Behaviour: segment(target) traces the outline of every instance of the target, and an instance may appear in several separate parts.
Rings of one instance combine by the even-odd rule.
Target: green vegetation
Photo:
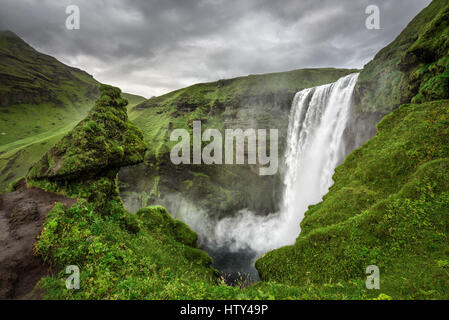
[[[92,108],[87,117],[82,121],[66,136],[59,142],[30,170],[29,177],[33,179],[40,179],[44,178],[51,179],[77,177],[82,173],[97,174],[106,169],[112,169],[117,167],[135,164],[141,162],[146,148],[142,141],[143,137],[139,129],[129,122],[126,109],[127,101],[120,96],[120,89],[101,84],[100,89],[101,94],[94,108]]]
[[[40,285],[47,290],[47,298],[60,299],[167,299],[176,297],[180,299],[196,294],[193,283],[214,285],[217,281],[216,271],[209,267],[211,260],[205,252],[196,248],[196,235],[180,222],[173,220],[162,207],[149,207],[135,215],[127,214],[119,204],[106,216],[99,216],[90,203],[80,201],[70,209],[64,209],[61,204],[56,205],[47,218],[45,226],[36,246],[36,252],[61,271],[59,275],[42,279]],[[80,265],[81,273],[81,290],[66,290],[65,285],[65,265]]]
[[[76,126],[79,121],[75,120],[60,128],[47,128],[48,130],[40,134],[38,134],[3,145],[0,145],[0,192],[6,192],[12,182],[26,175],[30,166],[41,158],[47,150],[54,146],[61,138]],[[133,101],[133,104],[130,104],[126,107],[132,108],[135,104],[144,100],[143,97],[123,93],[122,95],[129,101]],[[89,109],[93,106],[93,102],[92,105],[89,105]]]
[[[245,288],[227,286],[217,275],[217,271],[210,267],[211,259],[205,252],[197,248],[195,233],[181,222],[172,219],[163,207],[148,207],[135,214],[127,213],[118,203],[108,215],[97,215],[91,203],[81,200],[70,209],[66,209],[60,204],[56,204],[48,216],[43,230],[35,247],[35,251],[60,272],[52,277],[44,277],[37,285],[45,289],[47,299],[351,299],[376,298],[378,294],[368,292],[364,287],[364,281],[337,282],[330,284],[301,287],[262,282]],[[66,265],[79,265],[81,283],[80,290],[67,290],[65,286],[65,269]]]

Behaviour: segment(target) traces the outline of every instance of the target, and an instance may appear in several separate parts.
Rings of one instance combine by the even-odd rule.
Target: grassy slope
[[[40,53],[36,51],[13,33],[8,31],[1,31],[0,36],[0,98],[1,126],[0,145],[2,145],[54,129],[60,128],[75,120],[81,120],[87,113],[98,94],[98,82],[86,73],[78,69],[69,67],[61,63],[54,58]]]
[[[124,169],[120,177],[122,194],[131,209],[137,209],[150,203],[158,202],[167,205],[158,198],[166,194],[179,193],[216,215],[227,214],[243,208],[248,208],[262,212],[275,211],[280,183],[279,176],[259,176],[257,166],[223,166],[219,165],[201,166],[172,166],[169,157],[170,148],[176,143],[168,140],[173,129],[184,128],[190,131],[193,120],[202,120],[203,128],[215,128],[223,132],[223,128],[279,128],[280,155],[282,155],[291,102],[295,93],[302,89],[336,81],[339,78],[357,70],[330,69],[306,69],[287,72],[249,76],[195,85],[153,98],[135,107],[130,113],[130,117],[143,132],[145,140],[150,146],[146,163],[137,168]]]
[[[38,285],[46,290],[46,299],[318,299],[352,299],[375,298],[379,295],[364,290],[362,281],[339,282],[323,285],[310,285],[301,287],[282,284],[261,282],[247,288],[230,287],[217,277],[217,272],[210,268],[211,259],[205,252],[197,248],[196,235],[184,223],[172,219],[163,207],[155,206],[144,208],[136,214],[129,214],[119,206],[107,215],[99,215],[93,208],[92,204],[85,201],[80,201],[68,210],[57,204],[47,218],[44,229],[36,246],[36,253],[40,255],[59,272],[51,277],[42,278]],[[79,290],[67,290],[65,286],[65,266],[76,264],[81,270]]]
[[[286,247],[269,252],[256,263],[262,279],[291,284],[324,283],[337,280],[365,279],[364,269],[373,263],[381,268],[381,291],[395,298],[448,298],[449,280],[447,266],[449,259],[448,243],[449,239],[449,145],[449,100],[417,105],[404,105],[383,120],[378,126],[379,131],[376,137],[351,154],[342,166],[338,167],[334,176],[335,183],[321,203],[310,208],[301,224],[302,231],[294,246]]]
[[[77,123],[87,115],[98,95],[98,82],[84,71],[66,66],[52,57],[39,53],[10,31],[0,31],[0,192],[6,191],[10,183],[25,175],[31,164],[37,160],[66,133],[72,129]],[[129,109],[145,100],[143,97],[124,93],[123,96],[129,100]]]
[[[392,59],[386,66],[396,65],[403,80],[385,80],[393,83],[373,91],[377,94],[389,86],[391,93],[399,93],[414,103],[403,105],[379,123],[376,137],[349,155],[344,163],[338,167],[334,176],[335,183],[321,203],[310,207],[301,224],[302,231],[294,245],[271,251],[255,263],[263,280],[289,284],[304,285],[308,283],[322,284],[339,279],[347,281],[365,279],[364,269],[371,264],[377,264],[381,270],[381,291],[395,298],[448,298],[449,227],[449,100],[449,86],[446,80],[449,67],[447,63],[449,26],[447,18],[449,5],[446,1],[435,1],[417,17],[395,42],[381,52],[367,68],[369,73],[373,66],[385,63],[388,56]],[[387,111],[393,105],[385,104]]]
[[[36,247],[36,251],[61,271],[55,278],[43,278],[39,284],[47,290],[47,298],[60,299],[161,299],[188,298],[196,295],[195,286],[213,286],[216,282],[216,272],[209,267],[211,260],[205,252],[196,248],[196,236],[184,223],[171,219],[163,207],[150,207],[141,211],[136,215],[130,215],[120,209],[106,217],[98,216],[89,203],[80,202],[70,209],[65,211],[60,204],[56,206],[47,218],[45,228]],[[64,283],[65,273],[65,265],[76,264],[81,268],[81,290],[67,290]]]

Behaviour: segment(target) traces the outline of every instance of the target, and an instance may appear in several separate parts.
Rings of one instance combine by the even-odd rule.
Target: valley
[[[434,0],[409,23],[397,37],[361,69],[313,68],[238,77],[196,84],[148,99],[122,92],[119,88],[100,83],[84,71],[66,65],[32,48],[11,31],[0,31],[0,231],[0,246],[9,250],[1,262],[0,298],[30,297],[52,299],[335,299],[339,300],[394,299],[449,299],[449,273],[449,2]],[[75,265],[81,269],[81,290],[70,290],[65,287],[65,266]],[[370,290],[365,284],[367,266],[380,268],[380,289]],[[35,270],[31,285],[23,285],[25,263]],[[236,132],[250,143],[245,147],[233,139]],[[186,308],[185,312],[205,312],[200,310]],[[263,131],[266,136],[255,146]]]

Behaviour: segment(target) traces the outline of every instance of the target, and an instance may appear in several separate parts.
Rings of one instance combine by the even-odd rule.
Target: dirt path
[[[43,223],[47,214],[53,207],[55,202],[60,202],[69,207],[75,203],[77,199],[71,199],[35,188],[27,188],[24,180],[22,180],[17,190],[11,193],[0,195],[0,299],[38,299],[42,297],[42,293],[34,288],[39,279],[50,272],[49,267],[45,265],[41,259],[33,255],[33,246],[37,237],[41,232]]]

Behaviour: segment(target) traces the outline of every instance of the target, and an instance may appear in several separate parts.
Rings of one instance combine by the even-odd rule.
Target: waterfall
[[[188,223],[200,235],[201,245],[213,258],[216,267],[229,276],[230,284],[242,274],[251,282],[259,277],[254,267],[255,260],[267,251],[287,245],[293,244],[300,231],[300,223],[309,205],[319,203],[333,183],[332,177],[335,167],[343,160],[346,153],[344,149],[343,136],[348,120],[353,90],[359,74],[353,74],[342,78],[334,83],[300,91],[296,94],[292,103],[288,126],[286,150],[284,156],[285,164],[283,172],[284,191],[280,211],[267,216],[259,215],[248,210],[241,210],[235,216],[224,218],[218,221],[198,209],[190,202],[174,195],[168,195],[166,199],[172,214]]]
[[[297,93],[292,104],[287,137],[287,148],[285,156],[285,162],[286,168],[284,176],[285,187],[281,215],[285,223],[286,233],[295,237],[300,233],[299,223],[303,218],[308,206],[320,202],[333,183],[332,177],[336,167],[343,159],[345,155],[343,140],[343,135],[348,119],[353,91],[358,78],[358,74],[351,74],[331,84],[301,91]],[[292,237],[289,242],[294,241]]]
[[[343,159],[345,155],[343,135],[348,119],[353,91],[359,74],[352,74],[338,80],[334,83],[303,90],[296,94],[292,104],[289,120],[285,158],[285,168],[283,178],[285,188],[280,212],[273,213],[267,216],[261,216],[247,210],[240,211],[236,216],[220,220],[215,226],[213,239],[214,245],[227,247],[232,251],[250,250],[258,254],[262,254],[270,250],[286,245],[293,244],[300,231],[300,223],[303,218],[308,206],[320,202],[333,183],[332,176],[336,167]]]

